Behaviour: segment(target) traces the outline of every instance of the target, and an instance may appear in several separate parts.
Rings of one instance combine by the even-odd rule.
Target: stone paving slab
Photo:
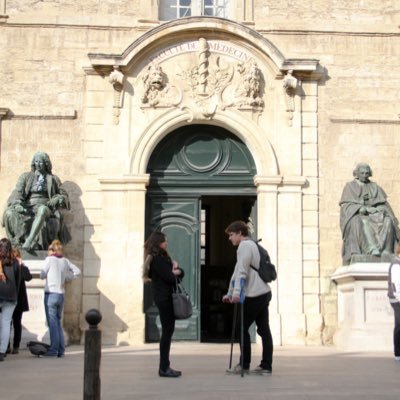
[[[322,399],[383,400],[400,399],[400,363],[394,361],[392,354],[388,352],[340,352],[330,347],[279,347],[275,349],[273,376],[246,375],[242,377],[225,374],[229,359],[230,344],[173,343],[171,354],[172,366],[183,371],[183,377],[176,379],[159,378],[157,374],[158,356],[158,344],[148,344],[137,347],[111,347],[103,348],[101,366],[101,400],[159,399],[168,400],[212,400],[216,399],[237,400],[317,400]],[[0,400],[62,400],[83,399],[83,365],[84,355],[82,346],[70,346],[64,359],[50,359],[33,357],[26,349],[18,355],[9,355],[4,362],[0,363]],[[257,364],[260,349],[258,345],[253,345],[253,364]],[[237,363],[238,349],[235,345],[234,360]]]

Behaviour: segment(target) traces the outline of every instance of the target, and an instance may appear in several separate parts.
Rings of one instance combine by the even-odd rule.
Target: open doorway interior
[[[224,230],[234,220],[243,220],[252,224],[255,231],[256,211],[256,196],[247,196],[205,196],[201,198],[201,338],[201,342],[229,342],[231,338],[232,326],[233,306],[221,302],[222,296],[226,293],[236,260],[236,250],[228,240]]]

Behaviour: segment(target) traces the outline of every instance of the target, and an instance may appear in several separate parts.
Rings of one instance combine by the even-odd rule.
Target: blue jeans
[[[1,315],[0,313],[1,319],[1,325],[0,348],[0,353],[6,353],[10,337],[10,333],[11,323],[13,313],[16,306],[16,302],[11,302],[0,300],[0,306],[2,310]]]
[[[60,356],[64,356],[65,348],[63,330],[61,322],[64,303],[64,295],[57,293],[45,293],[44,303],[47,322],[49,327],[50,337],[50,347],[46,355]]]

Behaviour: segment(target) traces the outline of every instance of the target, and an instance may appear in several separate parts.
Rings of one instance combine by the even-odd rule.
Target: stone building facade
[[[146,0],[60,1],[0,0],[0,202],[4,206],[19,174],[28,169],[34,152],[41,149],[51,156],[54,172],[63,180],[70,196],[72,210],[64,215],[73,240],[66,247],[66,255],[83,270],[83,279],[68,287],[64,323],[72,341],[81,339],[85,312],[93,307],[101,310],[104,342],[115,344],[133,344],[155,339],[158,321],[141,280],[143,240],[152,229],[161,227],[177,241],[170,244],[173,255],[185,266],[187,283],[195,304],[194,319],[177,327],[177,339],[205,341],[204,326],[217,325],[221,314],[205,319],[217,306],[205,300],[211,293],[204,288],[224,277],[233,259],[224,257],[225,241],[223,230],[230,217],[248,217],[278,266],[278,280],[272,284],[271,323],[275,344],[331,344],[337,327],[337,295],[331,275],[341,264],[341,239],[338,202],[344,183],[352,179],[352,171],[357,161],[370,162],[376,181],[386,190],[396,215],[400,215],[399,35],[400,9],[395,0],[273,2],[269,0],[232,0],[209,10],[199,0],[191,8],[170,8],[184,2]],[[223,268],[221,277],[205,271],[204,265]],[[226,328],[222,327],[211,336],[218,341]],[[201,221],[211,229],[204,231]]]

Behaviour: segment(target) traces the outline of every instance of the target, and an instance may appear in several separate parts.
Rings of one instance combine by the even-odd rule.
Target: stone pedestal
[[[339,267],[330,278],[337,284],[338,298],[338,329],[334,336],[334,342],[337,347],[344,350],[393,350],[393,337],[394,315],[387,296],[387,280],[389,263],[356,263],[349,266]]]

